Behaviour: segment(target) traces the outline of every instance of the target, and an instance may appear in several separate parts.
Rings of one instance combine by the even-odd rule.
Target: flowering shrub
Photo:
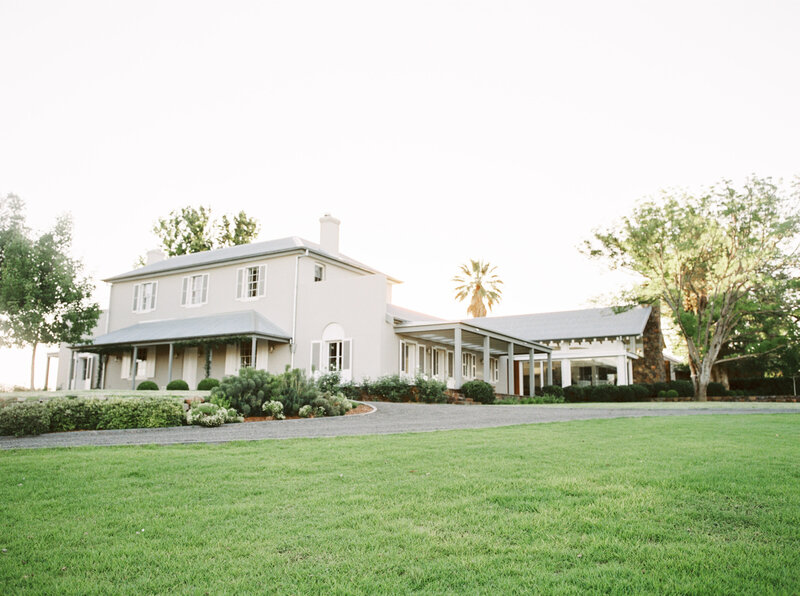
[[[283,402],[271,400],[266,402],[262,405],[262,409],[265,415],[271,416],[276,420],[282,420],[286,417],[283,412]]]
[[[311,416],[312,414],[312,406],[309,404],[303,406],[299,409],[298,414],[301,418],[307,418]]]
[[[217,427],[227,422],[243,422],[243,418],[233,409],[227,409],[212,403],[200,403],[192,406],[186,413],[186,420],[188,424],[209,427]]]

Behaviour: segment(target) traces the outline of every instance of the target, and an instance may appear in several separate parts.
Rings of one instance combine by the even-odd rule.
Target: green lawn
[[[126,447],[0,452],[0,548],[0,593],[195,593],[522,593],[648,592],[659,593],[797,593],[800,588],[800,416],[779,414],[601,420],[408,435],[257,442],[206,446]]]

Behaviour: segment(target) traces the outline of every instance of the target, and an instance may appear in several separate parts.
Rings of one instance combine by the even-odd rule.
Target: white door
[[[182,378],[188,385],[190,389],[196,389],[197,379],[198,351],[197,347],[193,347],[184,349],[183,362],[183,373]]]

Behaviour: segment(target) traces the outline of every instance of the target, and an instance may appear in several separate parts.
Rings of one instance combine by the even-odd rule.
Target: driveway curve
[[[507,406],[471,406],[455,405],[369,402],[376,410],[366,414],[325,418],[227,424],[216,429],[191,426],[164,428],[67,432],[21,437],[0,437],[0,449],[91,446],[211,443],[273,439],[306,438],[385,434],[495,427],[524,424],[625,417],[773,413],[800,413],[800,409],[779,409],[764,407],[709,406],[688,408],[626,407],[537,406],[533,405]]]

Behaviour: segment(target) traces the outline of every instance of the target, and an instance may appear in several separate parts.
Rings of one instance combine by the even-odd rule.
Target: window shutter
[[[152,292],[151,307],[150,305],[151,310],[155,310],[156,306],[157,291],[158,287],[158,282],[153,282],[153,284],[152,288],[153,288]]]
[[[233,375],[237,373],[239,369],[240,359],[240,348],[239,344],[229,344],[226,346],[225,369],[225,375]]]
[[[243,296],[243,288],[244,268],[238,268],[237,271],[237,281],[236,298],[240,300]]]
[[[352,346],[352,340],[342,340],[342,370],[351,370]]]
[[[138,311],[138,302],[141,285],[140,284],[136,284],[135,286],[134,284],[133,300],[133,304],[132,309],[134,312]]]
[[[181,304],[183,306],[187,305],[187,300],[189,277],[183,277],[182,281]]]
[[[262,265],[258,267],[258,283],[257,296],[261,297],[265,296],[266,292],[266,265]]]
[[[316,372],[321,370],[321,352],[322,342],[317,341],[313,341],[311,344],[311,359],[312,373]]]
[[[120,379],[126,379],[130,378],[131,358],[129,354],[123,354],[122,359],[121,368],[121,372]]]
[[[202,292],[201,303],[204,304],[207,302],[208,286],[209,278],[208,274],[204,274],[202,280]]]

